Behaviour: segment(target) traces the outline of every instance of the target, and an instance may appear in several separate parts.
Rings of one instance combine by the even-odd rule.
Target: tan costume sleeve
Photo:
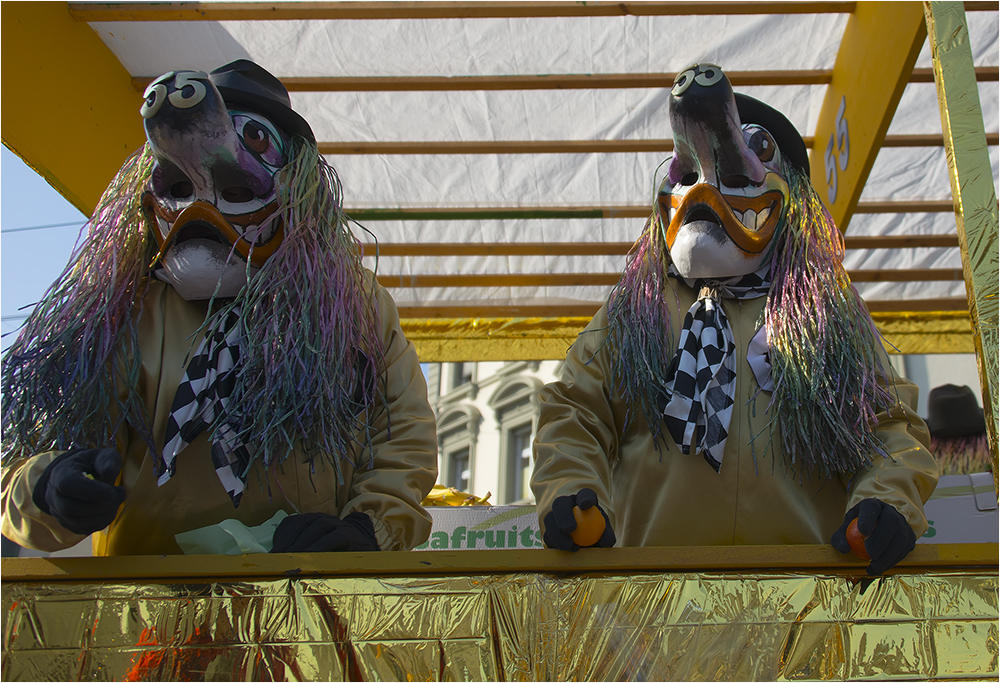
[[[2,534],[21,546],[51,552],[70,547],[83,540],[85,536],[73,533],[64,528],[54,517],[41,511],[33,502],[32,496],[35,485],[47,466],[64,451],[50,451],[3,466],[2,477],[3,494],[2,492],[3,511]]]
[[[877,414],[877,435],[883,442],[891,458],[874,455],[872,468],[858,472],[849,486],[850,495],[848,509],[866,498],[876,498],[891,505],[904,515],[918,538],[927,530],[928,524],[922,507],[935,489],[939,474],[937,463],[929,451],[929,433],[925,423],[911,407],[917,404],[918,388],[910,381],[894,376],[895,390],[901,404],[889,411]]]
[[[380,550],[408,550],[425,541],[430,533],[432,519],[421,503],[433,486],[437,476],[437,443],[435,418],[428,402],[426,385],[414,345],[406,339],[400,327],[396,306],[386,290],[378,286],[377,294],[380,311],[387,372],[386,398],[389,404],[388,414],[384,411],[374,420],[372,445],[374,460],[372,468],[363,465],[354,471],[350,498],[342,507],[341,516],[358,511],[366,512],[372,518]]]
[[[74,533],[63,527],[54,516],[44,512],[35,505],[32,497],[35,485],[48,465],[66,451],[48,451],[35,456],[23,458],[4,466],[2,472],[2,506],[3,513],[2,534],[21,546],[51,552],[71,547],[82,541],[87,536]],[[123,439],[127,438],[123,427],[118,438],[118,451],[124,454]]]
[[[560,496],[576,494],[584,487],[595,491],[600,505],[615,529],[615,515],[612,507],[611,484],[611,464],[617,452],[620,429],[611,398],[607,392],[614,383],[599,360],[608,354],[594,355],[606,338],[604,330],[607,325],[606,311],[603,306],[568,352],[561,380],[544,386],[539,393],[538,431],[533,445],[535,461],[531,484],[544,534],[544,517],[551,509],[553,501]]]

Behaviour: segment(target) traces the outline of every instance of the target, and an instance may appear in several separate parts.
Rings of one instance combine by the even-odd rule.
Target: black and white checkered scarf
[[[770,286],[770,263],[754,273],[725,280],[681,279],[671,264],[669,273],[700,293],[686,315],[679,337],[677,351],[668,369],[663,420],[675,442],[684,454],[700,453],[716,472],[720,471],[734,404],[735,386],[735,344],[731,328],[721,305],[722,297],[743,300],[766,296]]]
[[[241,356],[241,341],[244,335],[240,307],[233,307],[228,313],[222,324],[211,328],[191,359],[175,395],[167,423],[163,455],[165,470],[158,480],[158,485],[163,485],[174,475],[177,455],[208,427],[212,426],[227,407],[235,382]],[[212,435],[211,457],[219,479],[231,497],[234,507],[238,506],[244,489],[251,453],[248,446],[239,437],[235,417],[231,416],[228,421],[218,425]]]

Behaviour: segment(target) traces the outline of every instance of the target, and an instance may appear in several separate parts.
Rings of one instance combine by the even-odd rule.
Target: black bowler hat
[[[986,432],[986,426],[983,409],[979,405],[971,387],[947,384],[932,389],[928,396],[928,416],[926,421],[932,436],[946,438],[978,435]]]
[[[796,128],[783,114],[766,104],[758,100],[740,93],[734,93],[738,113],[742,124],[752,123],[762,126],[771,134],[778,146],[783,156],[809,176],[810,170],[808,155],[805,143]]]
[[[299,135],[313,142],[315,138],[310,126],[301,116],[291,109],[288,92],[279,79],[257,64],[249,60],[239,59],[216,69],[209,74],[209,78],[219,91],[227,105],[240,105],[268,116],[277,124],[290,133]]]

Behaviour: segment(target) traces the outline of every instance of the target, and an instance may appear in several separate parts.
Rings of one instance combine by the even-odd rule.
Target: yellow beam
[[[401,326],[407,338],[414,343],[422,362],[451,362],[541,360],[561,360],[596,311],[598,305],[591,305],[585,310],[576,310],[563,317],[499,317],[430,318],[430,309],[400,307]],[[877,328],[891,346],[886,349],[891,353],[913,354],[948,353],[969,353],[973,351],[972,329],[967,311],[936,311],[922,312],[909,310],[896,312],[873,312],[872,316]],[[498,315],[487,306],[478,309],[480,316]],[[475,308],[469,307],[462,312],[475,316]]]
[[[0,7],[2,14],[2,76],[3,82],[2,143],[17,154],[78,209],[89,216],[107,185],[128,155],[144,144],[145,138],[138,110],[142,99],[131,87],[131,76],[90,27],[72,20],[65,2],[4,2]]]
[[[691,546],[591,549],[575,553],[546,549],[501,549],[485,551],[452,550],[319,553],[226,555],[15,558],[1,559],[4,593],[19,584],[34,583],[127,581],[130,587],[147,583],[207,583],[244,580],[333,577],[494,575],[529,572],[569,576],[584,574],[729,571],[740,573],[809,570],[867,578],[865,564],[850,554],[843,555],[829,545],[764,545],[758,546]],[[973,567],[996,568],[997,543],[966,543],[958,544],[919,544],[885,576]]]
[[[813,183],[842,231],[846,230],[899,101],[926,35],[922,9],[919,2],[859,2],[847,23],[818,120],[810,163]]]
[[[82,2],[73,4],[72,14],[80,22],[137,21],[210,21],[412,19],[511,18],[625,16],[710,15],[797,14],[848,13],[854,10],[854,2],[623,2],[610,1],[568,2],[564,0],[530,1],[494,2],[443,1],[345,2],[210,2],[118,3]]]
[[[510,154],[658,153],[665,154],[673,151],[673,139],[659,139],[538,140],[524,140],[518,141],[500,140],[424,141],[363,141],[319,142],[318,147],[323,155],[403,155]],[[882,147],[942,147],[944,143],[942,135],[926,134],[911,134],[886,136]],[[1000,133],[987,134],[987,144],[997,145],[1000,140]],[[808,149],[813,147],[813,137],[803,136]]]
[[[533,287],[614,286],[622,275],[618,272],[598,273],[578,273],[485,273],[451,274],[381,274],[377,276],[379,283],[386,288],[444,288],[451,287],[474,288],[513,287]],[[963,270],[955,268],[938,268],[934,269],[869,269],[847,271],[853,282],[906,282],[959,281],[963,280]]]
[[[450,242],[389,243],[381,242],[364,244],[362,250],[365,256],[437,257],[452,256],[587,256],[604,255],[625,256],[634,244],[630,242],[514,242],[478,243]],[[936,235],[853,236],[845,238],[845,248],[849,250],[858,249],[951,248],[957,248],[959,244],[957,234]]]
[[[549,205],[545,206],[530,206],[404,207],[349,207],[344,210],[346,214],[356,221],[390,221],[473,220],[592,219],[648,218],[651,210],[649,205],[583,206],[570,207]],[[902,200],[890,201],[859,202],[855,210],[856,213],[917,213],[950,212],[954,209],[949,200]]]
[[[924,6],[930,42],[949,169],[949,174],[968,298],[994,472],[998,471],[998,433],[1000,429],[1000,402],[998,398],[1000,295],[997,276],[1000,269],[1000,238],[998,234],[998,203],[992,167],[987,149],[982,112],[975,80],[968,28],[962,6],[949,2],[926,2]]]
[[[465,75],[455,76],[380,76],[284,77],[281,81],[290,92],[329,92],[462,91],[590,89],[668,88],[678,76],[676,72],[657,73]],[[787,70],[783,71],[742,71],[726,72],[733,86],[797,85],[827,85],[830,81],[832,72],[828,70]],[[133,87],[140,93],[151,83],[154,76],[132,78]],[[928,74],[927,82],[933,82],[932,74]]]
[[[677,72],[658,73],[465,75],[455,76],[331,76],[285,77],[281,81],[290,92],[363,92],[418,91],[465,91],[583,89],[663,88],[676,80]],[[787,85],[827,85],[831,82],[832,70],[728,71],[727,76],[734,87]],[[976,67],[976,81],[1000,81],[1000,68],[994,66]],[[934,83],[933,70],[928,68],[914,69],[909,78],[910,83]],[[154,75],[132,78],[133,87],[141,94],[153,80]]]

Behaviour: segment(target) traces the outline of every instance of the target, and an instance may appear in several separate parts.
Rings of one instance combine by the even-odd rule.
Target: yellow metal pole
[[[810,162],[812,181],[841,231],[846,231],[905,87],[913,73],[913,67],[927,34],[919,2],[858,2],[847,23],[817,122]]]
[[[993,468],[996,480],[1000,423],[998,411],[998,277],[1000,270],[998,230],[998,204],[995,181],[992,174],[965,13],[961,2],[924,2],[924,9],[931,49],[964,273],[983,397]]]
[[[2,78],[3,82],[2,141],[80,211],[89,216],[109,182],[128,156],[146,141],[139,109],[143,98],[131,88],[131,76],[89,25],[73,20],[66,2],[4,2],[0,7],[2,18]]]

